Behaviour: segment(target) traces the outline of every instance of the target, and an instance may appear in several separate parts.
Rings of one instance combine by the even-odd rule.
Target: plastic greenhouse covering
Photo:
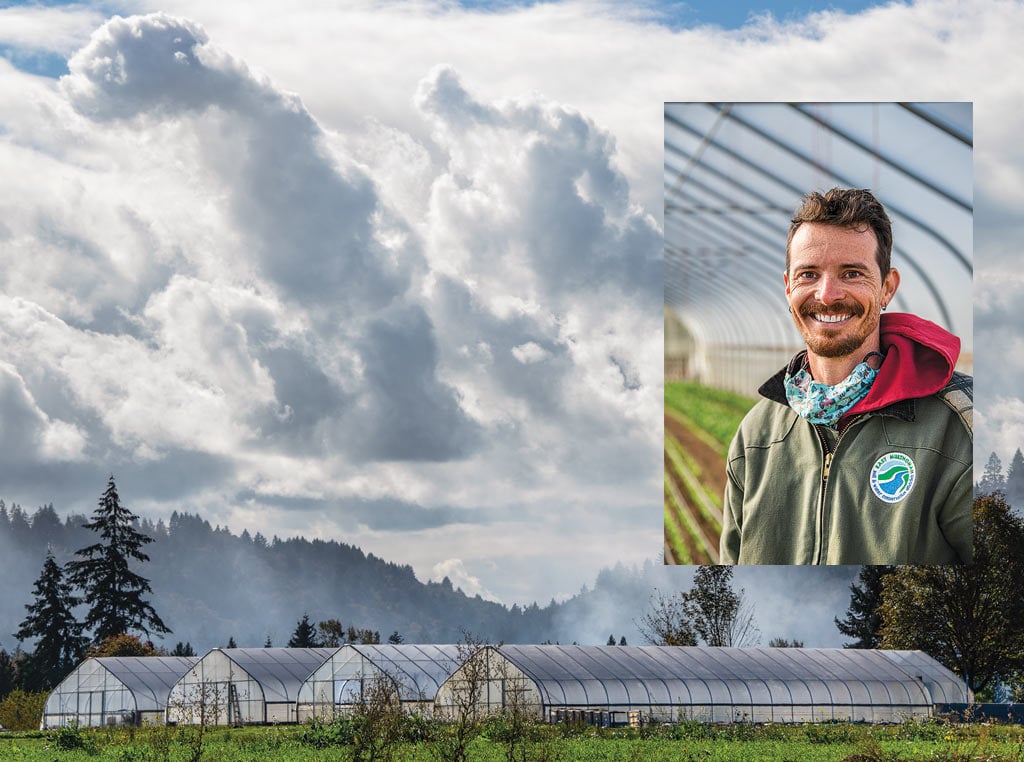
[[[664,210],[665,297],[666,325],[666,374],[749,395],[804,345],[787,312],[782,278],[790,219],[805,193],[837,187],[869,188],[885,206],[893,225],[892,264],[903,276],[892,308],[898,312],[912,312],[953,332],[963,340],[961,371],[973,372],[973,330],[970,285],[973,271],[973,128],[971,103],[665,103]]]
[[[497,651],[536,686],[545,716],[551,720],[556,709],[600,710],[612,714],[636,711],[663,719],[689,718],[710,721],[825,721],[845,719],[872,721],[893,721],[914,716],[929,716],[934,702],[966,702],[965,687],[954,674],[922,652],[845,649],[664,647],[648,646],[624,646],[618,647],[505,645]]]
[[[72,671],[51,693],[44,707],[43,727],[56,727],[75,722],[83,726],[137,724],[144,719],[155,721],[162,719],[169,692],[176,681],[199,660],[195,657],[101,657],[87,659]]]
[[[168,703],[169,719],[180,723],[239,724],[274,722],[293,722],[297,719],[295,706],[299,689],[308,676],[331,655],[333,648],[234,648],[211,650],[173,686]]]
[[[352,704],[362,696],[367,680],[380,676],[386,676],[395,682],[402,702],[432,703],[439,687],[459,667],[459,647],[453,645],[404,644],[364,645],[348,644],[336,649],[325,663],[313,672],[300,689],[298,698],[300,717],[309,712],[321,716],[333,712],[336,706]]]

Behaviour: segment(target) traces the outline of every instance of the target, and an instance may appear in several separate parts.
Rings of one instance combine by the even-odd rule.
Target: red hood
[[[960,339],[932,322],[907,313],[882,314],[880,322],[880,343],[885,359],[867,396],[855,405],[844,417],[879,409],[899,401],[928,396],[940,390],[951,378],[960,350]]]

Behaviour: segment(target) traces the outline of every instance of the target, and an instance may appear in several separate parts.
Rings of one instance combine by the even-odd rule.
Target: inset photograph
[[[972,103],[667,103],[665,107],[664,210],[665,248],[665,562],[673,564],[963,564],[972,562],[973,398]]]

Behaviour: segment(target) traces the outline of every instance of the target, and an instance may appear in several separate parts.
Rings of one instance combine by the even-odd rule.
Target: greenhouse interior
[[[666,103],[664,110],[664,209],[665,563],[717,564],[725,453],[738,421],[758,397],[758,387],[806,346],[788,311],[783,278],[790,221],[805,194],[837,188],[868,188],[883,204],[893,225],[892,265],[900,274],[899,288],[888,313],[913,313],[959,336],[962,346],[956,370],[973,373],[972,279],[973,275],[973,119],[971,103],[887,103]]]

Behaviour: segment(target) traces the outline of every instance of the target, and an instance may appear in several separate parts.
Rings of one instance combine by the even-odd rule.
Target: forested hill
[[[410,566],[391,563],[338,541],[266,538],[244,532],[239,536],[188,513],[173,513],[168,523],[143,521],[137,527],[155,541],[143,547],[151,561],[135,567],[153,586],[152,604],[173,632],[162,643],[169,648],[179,641],[189,641],[197,650],[224,645],[231,636],[239,646],[262,646],[269,636],[274,645],[285,645],[300,618],[308,612],[311,622],[337,618],[343,625],[380,631],[383,641],[395,630],[408,642],[454,642],[461,639],[463,629],[482,639],[509,642],[539,642],[559,639],[551,624],[558,606],[507,607],[463,594],[448,581],[420,583]],[[18,629],[49,546],[59,564],[67,563],[77,550],[98,541],[97,535],[81,527],[87,517],[74,514],[62,520],[49,504],[29,514],[19,506],[0,503],[0,556],[3,568],[3,583],[0,595],[0,647],[12,650],[17,643],[11,634]]]

